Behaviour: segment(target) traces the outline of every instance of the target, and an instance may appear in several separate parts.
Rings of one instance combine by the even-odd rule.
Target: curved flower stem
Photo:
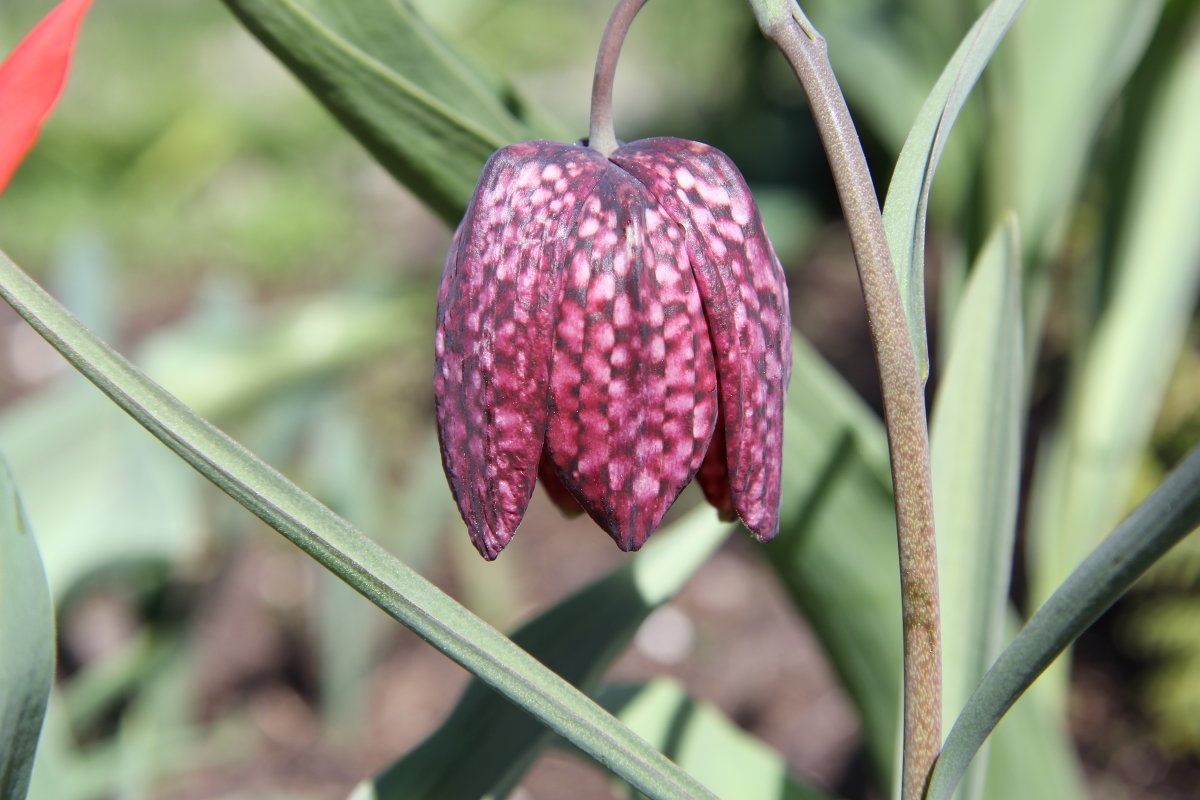
[[[897,517],[904,637],[904,726],[902,796],[905,800],[919,799],[941,743],[941,654],[937,564],[924,386],[908,334],[900,293],[885,235],[878,201],[856,130],[828,60],[826,43],[793,0],[750,0],[763,33],[781,49],[802,84],[809,101],[833,174],[847,221],[863,290],[882,388],[885,419],[887,425]]]
[[[621,47],[633,19],[648,0],[619,0],[607,24],[598,53],[593,85],[588,145],[606,157],[618,148],[612,116],[612,94],[616,68]]]

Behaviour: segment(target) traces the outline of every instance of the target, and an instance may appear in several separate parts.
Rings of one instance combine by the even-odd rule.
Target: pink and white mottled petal
[[[436,338],[435,400],[444,467],[473,542],[486,559],[493,559],[510,540],[526,509],[535,484],[547,421],[550,362],[563,284],[563,244],[594,181],[597,158],[584,148],[553,142],[528,142],[501,149],[489,160],[450,252],[440,288]]]
[[[565,284],[555,343],[547,449],[561,480],[593,518],[606,529],[623,550],[639,549],[699,467],[716,422],[716,374],[699,295],[689,268],[682,230],[659,209],[642,185],[617,167],[609,165],[586,204],[567,255]]]
[[[733,505],[748,529],[763,541],[770,539],[778,532],[782,449],[783,409],[790,372],[790,326],[785,279],[746,183],[727,155],[705,144],[670,138],[653,138],[630,143],[617,150],[610,159],[643,182],[664,210],[686,230],[689,254],[714,344],[727,443],[726,454]]]

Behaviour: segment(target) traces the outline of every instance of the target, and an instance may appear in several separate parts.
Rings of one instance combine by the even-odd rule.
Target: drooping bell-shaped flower
[[[672,138],[655,138],[624,144],[607,156],[585,146],[537,140],[503,148],[489,159],[450,250],[441,286],[437,319],[435,395],[443,461],[453,492],[477,549],[490,560],[509,542],[525,512],[539,474],[554,501],[568,511],[584,509],[627,551],[640,547],[693,476],[725,519],[740,519],[763,542],[778,531],[784,396],[790,373],[790,332],[785,280],[745,181],[727,156],[708,145]]]

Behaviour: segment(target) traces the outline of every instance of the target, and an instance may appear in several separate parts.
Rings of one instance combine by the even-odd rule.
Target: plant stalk
[[[792,0],[750,0],[764,34],[780,48],[803,86],[831,167],[847,223],[867,309],[871,335],[881,381],[896,506],[903,622],[904,678],[902,800],[919,800],[940,747],[942,706],[940,622],[937,563],[928,433],[923,381],[908,333],[900,292],[874,187],[857,133],[828,59],[827,44]]]
[[[615,132],[612,114],[612,95],[616,68],[621,48],[632,21],[648,0],[619,0],[608,22],[600,44],[594,76],[588,146],[607,157],[619,147]]]

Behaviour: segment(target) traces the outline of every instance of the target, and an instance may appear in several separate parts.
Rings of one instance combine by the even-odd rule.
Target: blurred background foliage
[[[87,21],[68,91],[37,147],[0,200],[0,242],[11,256],[149,374],[496,625],[508,627],[621,562],[603,535],[586,522],[564,522],[539,498],[505,558],[484,567],[468,543],[442,478],[432,426],[430,379],[434,292],[450,230],[381,168],[219,3],[100,0]],[[0,317],[0,439],[37,532],[60,617],[60,666],[32,794],[37,798],[335,797],[428,734],[453,702],[464,677],[214,492],[90,388],[6,309]],[[1192,0],[1032,1],[962,115],[931,198],[929,315],[935,364],[971,265],[1002,211],[1016,209],[1021,229],[1031,411],[1026,432],[1026,490],[1013,600],[1029,612],[1094,542],[1200,437],[1200,340],[1194,308],[1200,254],[1188,225],[1171,226],[1158,201],[1194,217],[1200,9]],[[710,142],[729,152],[752,184],[791,281],[796,327],[872,406],[878,392],[854,273],[831,182],[800,90],[735,0],[654,0],[633,27],[615,91],[619,136],[675,135]],[[822,638],[839,617],[816,618],[800,578],[777,590],[765,558],[732,541],[672,606],[658,633],[635,641],[617,676],[640,681],[664,671],[782,752],[792,769],[847,797],[870,797],[869,733],[790,602],[804,610]],[[1067,704],[1095,796],[1180,797],[1200,772],[1200,558],[1185,542],[1083,647]],[[803,4],[829,44],[882,194],[914,114],[982,4],[949,0],[814,0]],[[409,4],[483,71],[509,78],[544,130],[566,140],[584,135],[595,47],[611,4],[583,0],[414,0]],[[561,756],[547,757],[522,789],[531,797],[606,796],[606,785]],[[7,51],[50,6],[38,0],[0,0],[0,50]],[[1158,198],[1139,176],[1174,172],[1195,181]],[[1167,315],[1152,294],[1186,306]]]

